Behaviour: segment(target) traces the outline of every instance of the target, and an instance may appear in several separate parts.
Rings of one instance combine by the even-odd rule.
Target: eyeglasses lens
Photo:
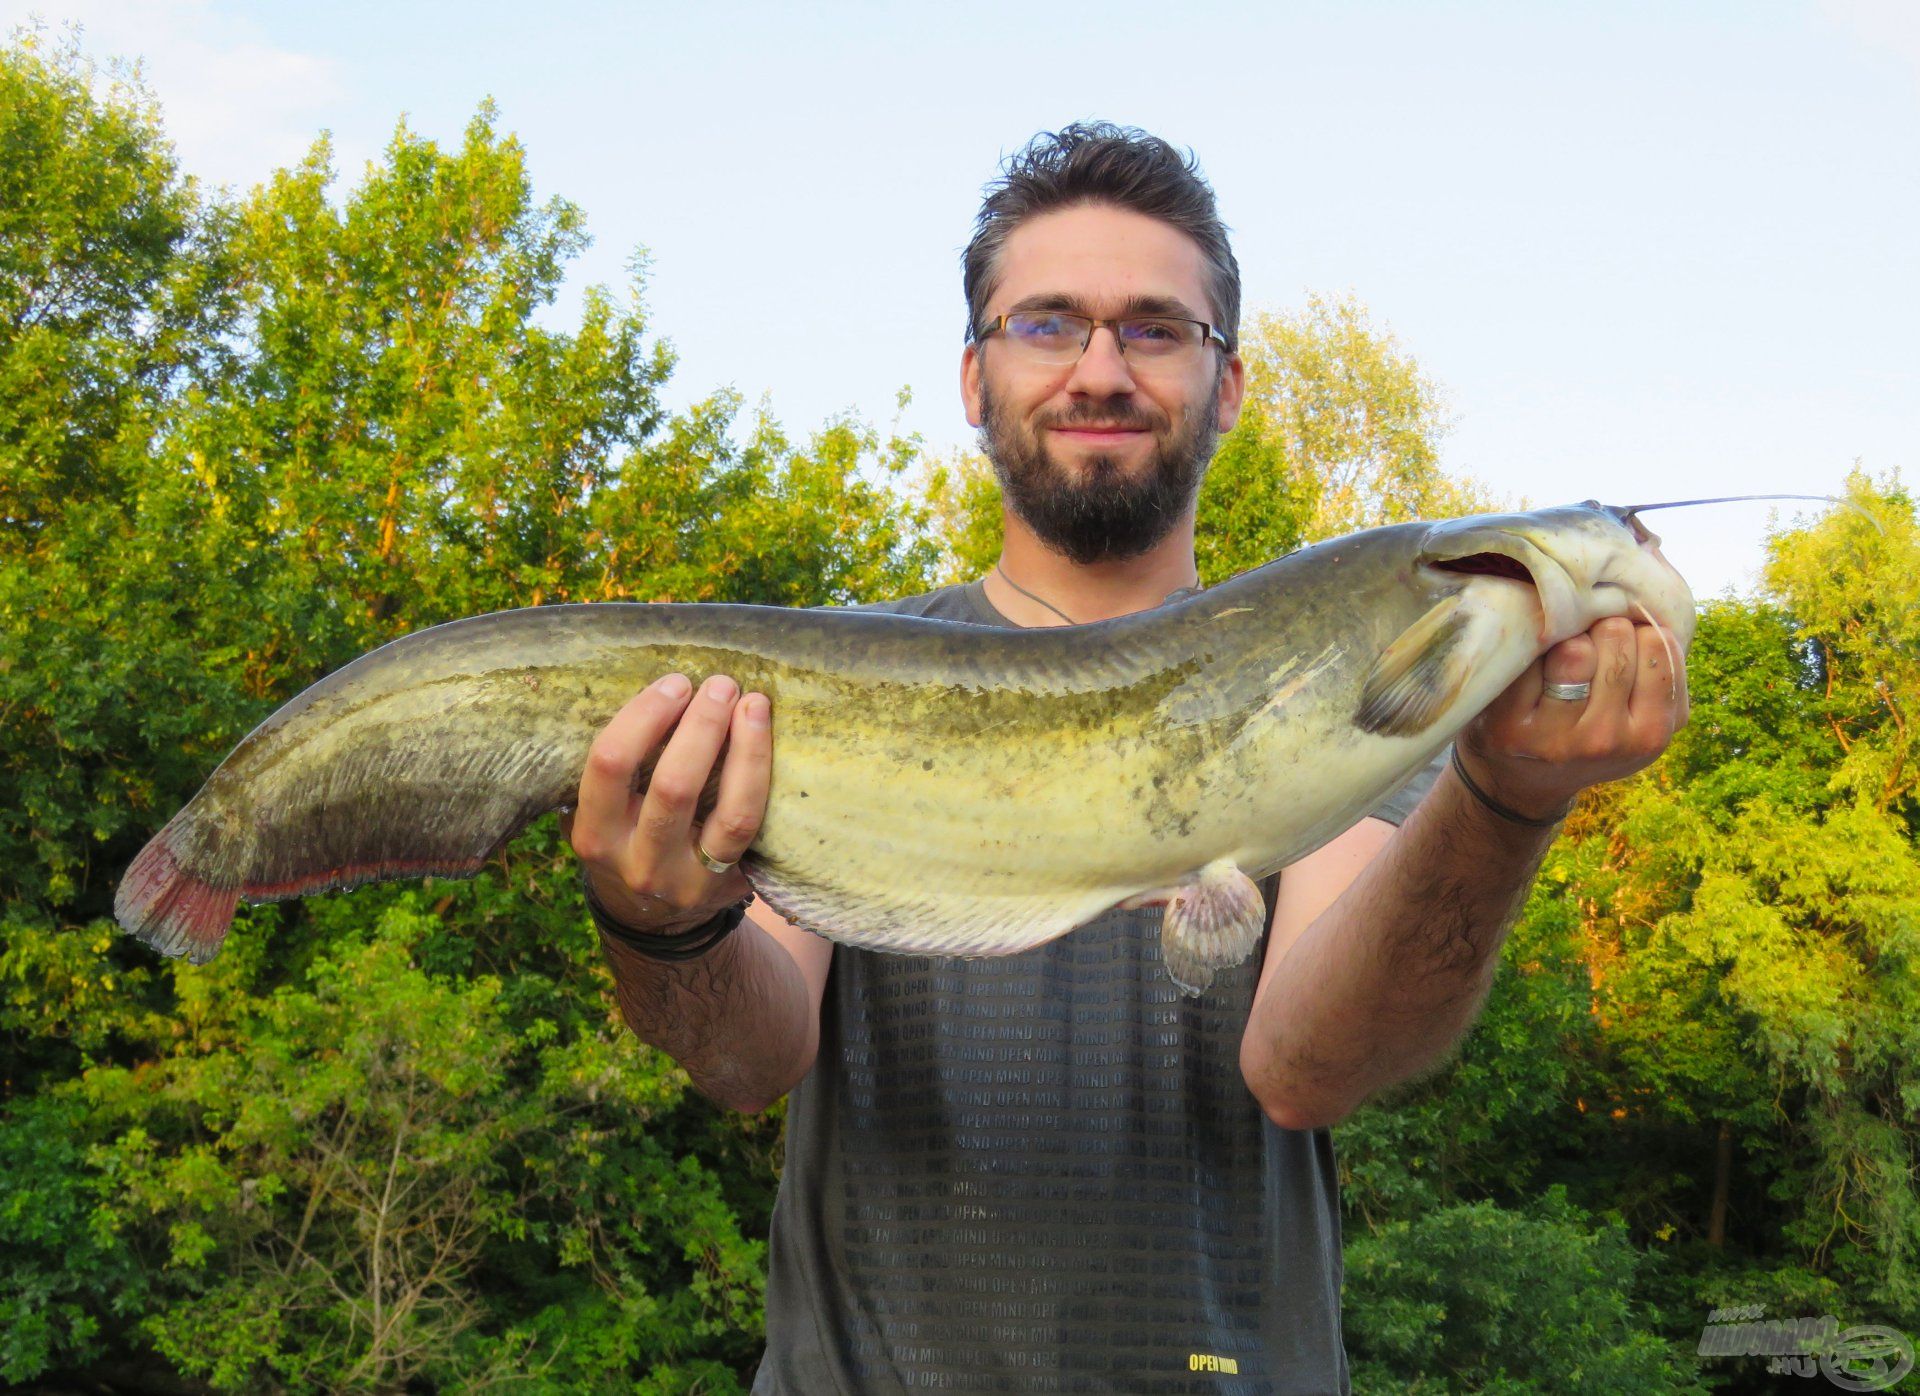
[[[1027,357],[1040,362],[1063,363],[1077,360],[1089,342],[1093,322],[1085,317],[1058,312],[1027,312],[1007,316],[1004,330],[1009,344]],[[1117,322],[1120,346],[1129,359],[1177,360],[1186,356],[1203,344],[1205,328],[1191,321],[1137,316]]]

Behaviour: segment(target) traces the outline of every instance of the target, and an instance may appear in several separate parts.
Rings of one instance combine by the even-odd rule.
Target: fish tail
[[[195,869],[190,851],[191,809],[182,811],[147,844],[128,869],[115,895],[115,915],[122,927],[162,953],[171,956],[185,955],[193,964],[204,964],[217,953],[227,934],[241,890],[237,885],[224,885]]]

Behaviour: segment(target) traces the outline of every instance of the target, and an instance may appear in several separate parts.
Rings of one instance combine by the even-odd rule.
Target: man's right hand
[[[686,676],[671,673],[629,701],[598,734],[590,749],[574,812],[562,816],[561,829],[585,867],[597,899],[617,921],[637,931],[672,936],[692,929],[752,893],[750,884],[737,867],[717,875],[700,862],[696,844],[718,862],[737,863],[761,827],[771,782],[770,704],[764,693],[741,694],[731,678],[713,675],[695,693]],[[716,805],[704,822],[695,823],[696,806],[724,745]],[[634,793],[635,774],[657,750],[660,754],[645,792]]]

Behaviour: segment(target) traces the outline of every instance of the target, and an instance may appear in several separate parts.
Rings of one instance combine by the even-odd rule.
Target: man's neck
[[[1025,628],[1088,623],[1160,606],[1169,594],[1196,584],[1192,517],[1185,518],[1165,539],[1144,554],[1122,561],[1081,565],[1046,547],[1017,518],[1006,519],[1005,541],[999,563],[984,578],[987,599],[998,612]]]

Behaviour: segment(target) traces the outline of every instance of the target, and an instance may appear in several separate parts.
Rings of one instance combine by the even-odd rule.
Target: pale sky
[[[957,265],[984,182],[1031,133],[1090,116],[1144,126],[1197,153],[1233,230],[1249,309],[1297,307],[1309,292],[1357,295],[1444,389],[1453,423],[1443,454],[1449,468],[1544,505],[1594,496],[1614,503],[1765,490],[1834,491],[1852,463],[1915,477],[1920,417],[1920,4],[1913,0],[1693,3],[1106,3],[1094,8],[1013,4],[275,4],[172,0],[0,0],[0,23],[82,21],[90,53],[142,57],[186,169],[211,182],[249,188],[330,130],[349,184],[405,115],[413,129],[452,144],[485,96],[528,147],[538,192],[581,204],[595,241],[569,285],[623,284],[635,248],[650,252],[649,323],[680,352],[668,401],[678,407],[729,383],[801,436],[842,410],[888,426],[902,386],[915,396],[901,423],[936,449],[970,443],[955,387],[964,318]],[[1699,596],[1748,584],[1768,506],[1744,505],[1650,518]]]

